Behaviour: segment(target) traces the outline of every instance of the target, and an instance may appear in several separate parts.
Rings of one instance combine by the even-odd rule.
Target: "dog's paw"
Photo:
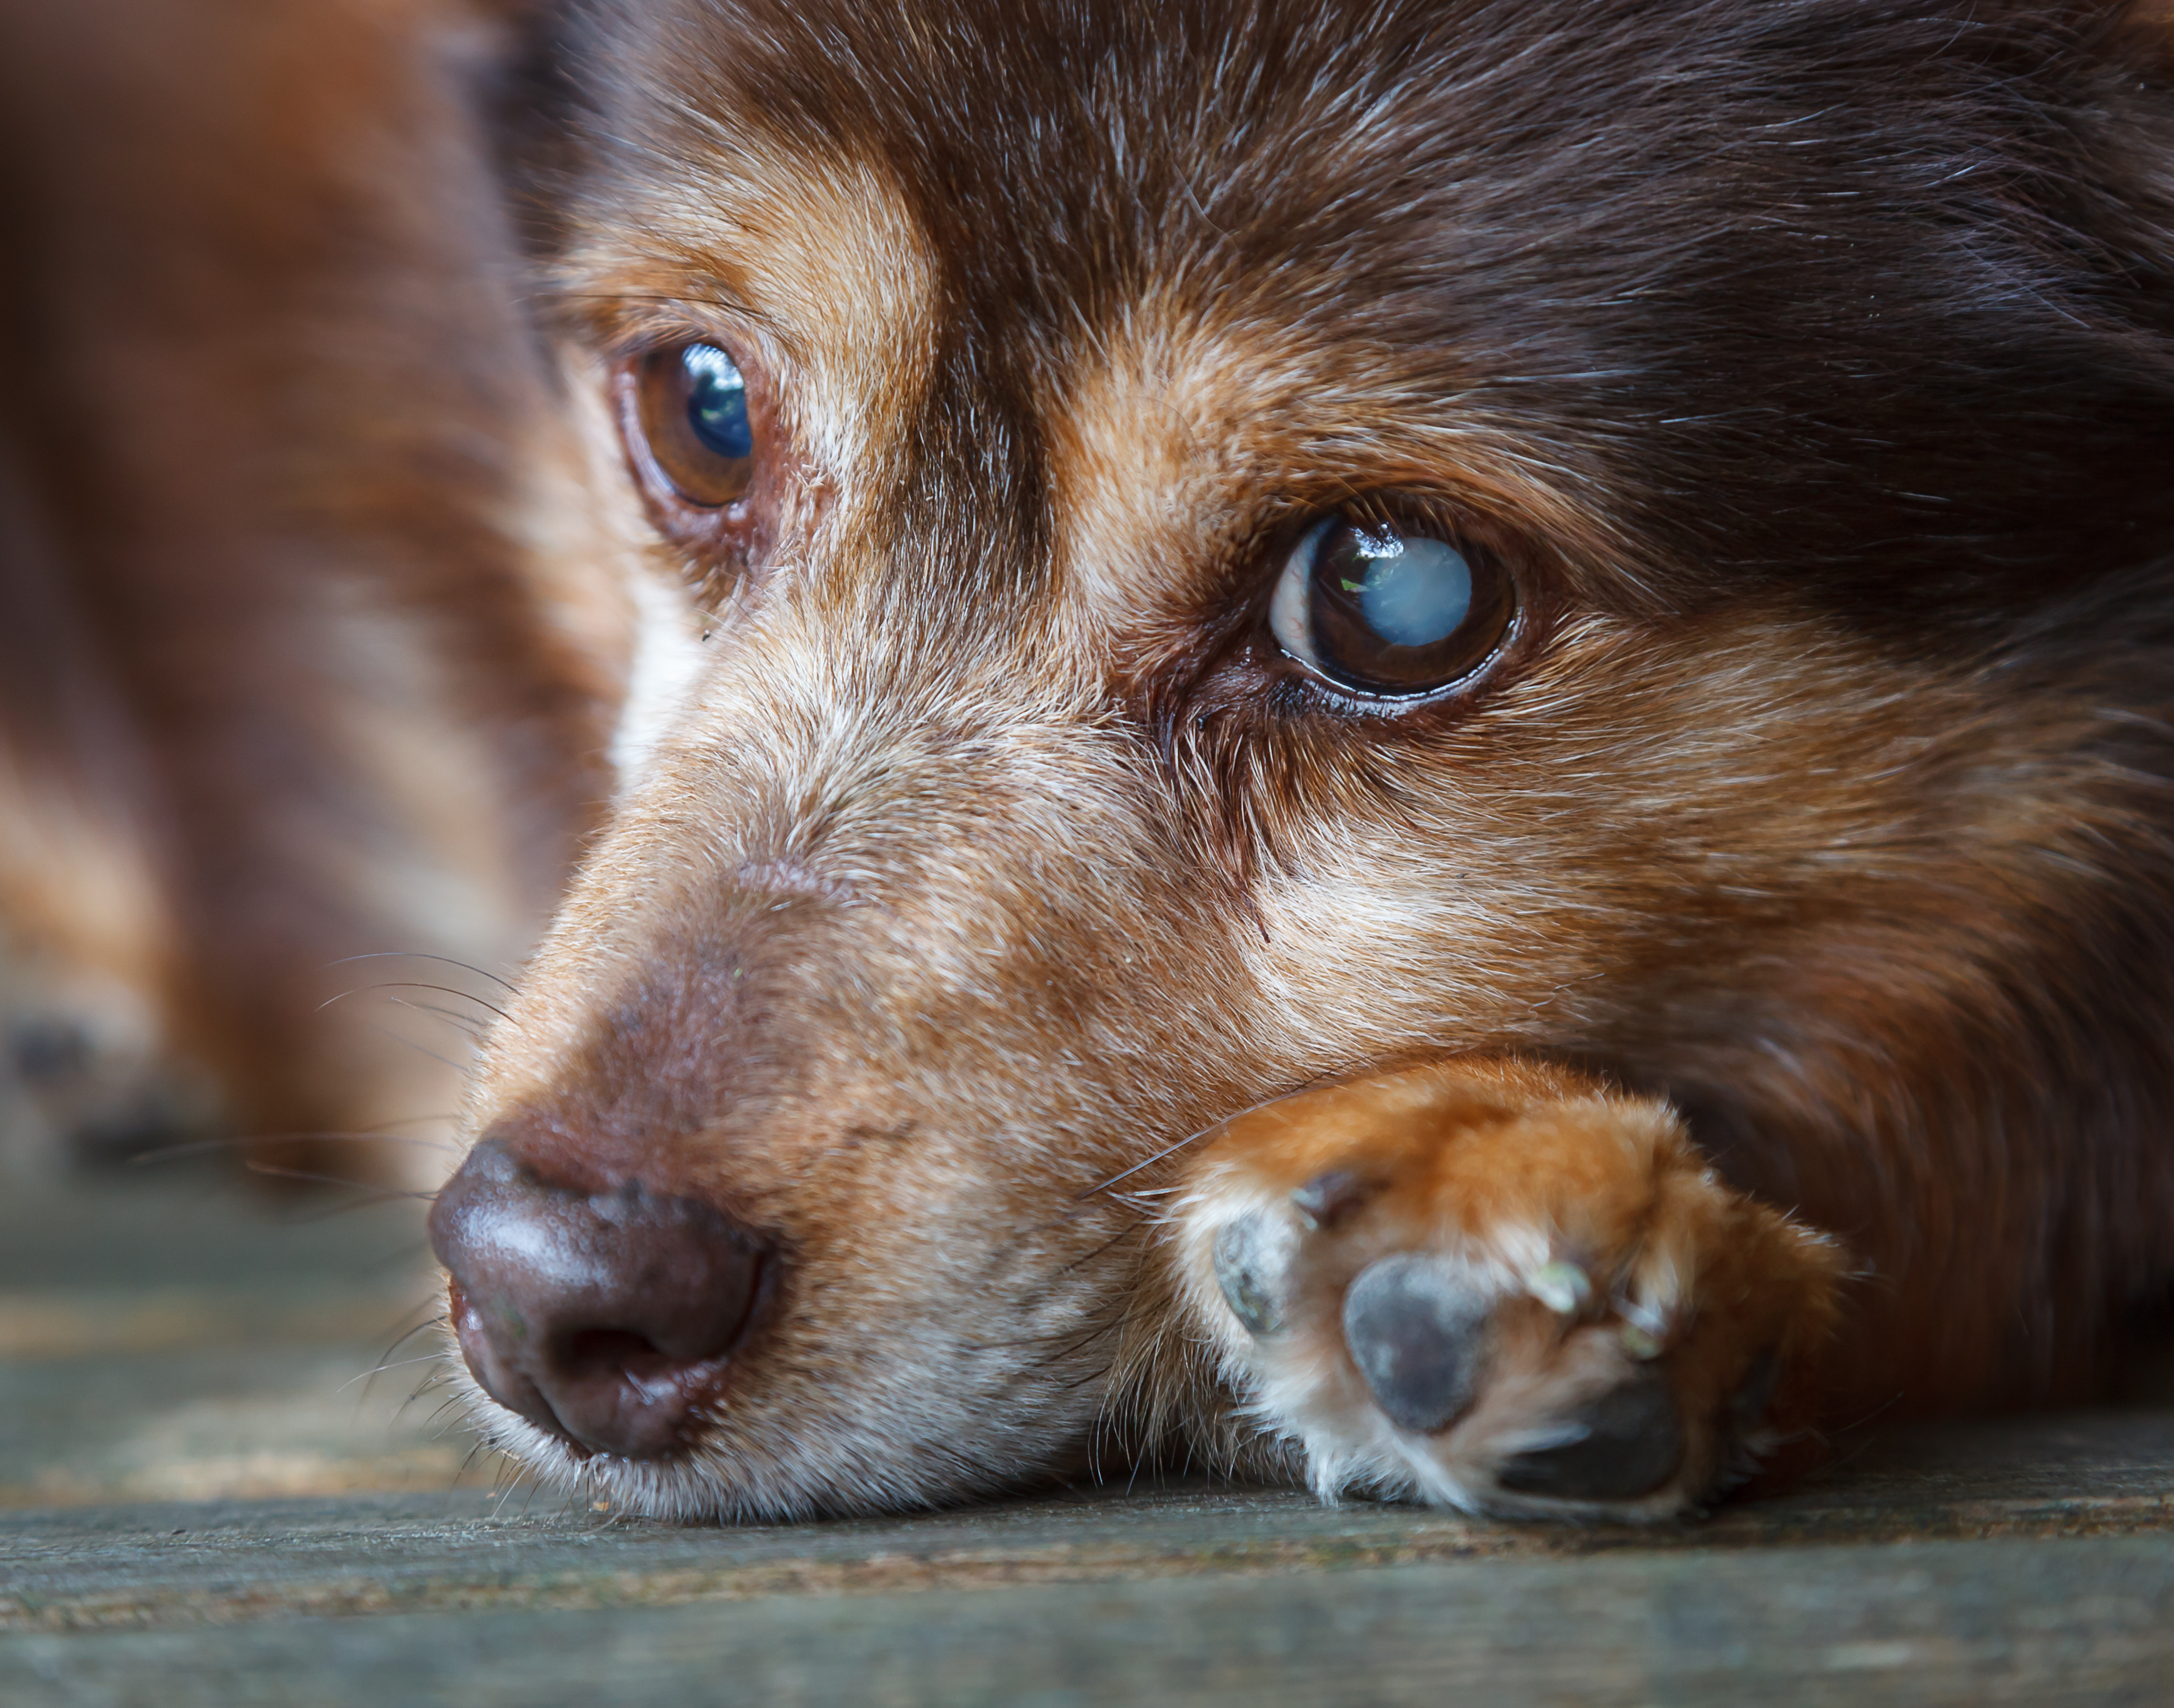
[[[1513,1062],[1467,1060],[1437,1063],[1301,1094],[1234,1120],[1197,1165],[1177,1213],[1182,1286],[1261,1424],[1301,1443],[1322,1494],[1354,1486],[1497,1516],[1657,1520],[1690,1508],[1749,1469],[1790,1425],[1831,1322],[1842,1257],[1835,1245],[1719,1182],[1662,1104],[1616,1095],[1577,1076]]]

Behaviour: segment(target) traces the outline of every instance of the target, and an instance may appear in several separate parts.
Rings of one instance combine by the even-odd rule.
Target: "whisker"
[[[425,1138],[365,1130],[347,1131],[301,1131],[220,1138],[159,1147],[138,1153],[128,1159],[132,1167],[197,1154],[289,1143],[369,1143],[406,1144],[457,1153],[458,1147]]]
[[[443,1354],[433,1353],[407,1359],[383,1363],[367,1371],[359,1373],[333,1389],[335,1396],[359,1381],[367,1382],[390,1370],[434,1360],[442,1357]],[[368,1390],[366,1386],[360,1398],[367,1400]]]
[[[664,295],[630,293],[550,289],[537,294],[541,296],[560,301],[597,301],[628,303],[684,308],[690,300],[704,301],[699,298],[692,299]]]
[[[449,1494],[456,1489],[484,1450],[485,1444],[479,1440],[463,1458],[453,1474],[448,1490]]]
[[[318,1012],[348,997],[387,990],[418,989],[432,991],[474,1003],[505,1020],[510,1019],[504,1010],[484,999],[455,987],[425,981],[386,981],[341,992],[319,1003],[314,1012]]]
[[[976,1353],[1025,1349],[1047,1349],[1057,1355],[1083,1346],[1109,1332],[1114,1323],[1106,1320],[1084,1327],[1067,1329],[1060,1332],[1043,1335],[1029,1335],[1004,1339],[958,1343],[960,1350]],[[1052,1357],[1044,1356],[1038,1363],[1054,1361]]]
[[[325,964],[327,968],[372,959],[390,958],[410,958],[436,961],[473,972],[497,984],[510,993],[517,994],[518,987],[513,981],[500,975],[464,961],[443,954],[417,951],[381,951],[343,957]]]
[[[382,1026],[375,1029],[382,1035],[446,1067],[456,1073],[464,1076],[471,1070],[417,1041]]]
[[[408,1408],[430,1392],[443,1388],[453,1382],[451,1372],[441,1370],[428,1376],[418,1385],[396,1414],[396,1421],[404,1415]],[[424,1422],[421,1427],[427,1429],[442,1417],[448,1408],[462,1403],[463,1397],[457,1387]]]
[[[1223,1116],[1123,1170],[1075,1195],[1074,1203],[1106,1192],[1109,1188],[1202,1139],[1213,1135],[1238,1119],[1298,1095],[1324,1083],[1348,1074],[1352,1076],[1367,1070],[1356,1068],[1317,1075],[1285,1091],[1279,1092]]]
[[[500,1518],[514,1493],[525,1488],[527,1492],[520,1516],[525,1517],[528,1506],[541,1485],[540,1480],[532,1475],[527,1465],[506,1457],[501,1457],[497,1495],[490,1514],[493,1520]]]
[[[1149,1224],[1144,1218],[1130,1224],[1101,1244],[1062,1267],[1058,1273],[1068,1274],[1105,1255],[1124,1240]]]
[[[368,1374],[368,1380],[373,1383],[376,1375],[386,1370],[419,1360],[394,1359],[394,1354],[417,1335],[444,1324],[449,1313],[441,1311],[414,1324],[399,1333],[381,1354],[378,1366]],[[440,1302],[437,1298],[425,1300],[410,1315],[429,1311]],[[429,1358],[444,1356],[441,1352],[425,1355]],[[363,1397],[367,1399],[370,1389],[366,1385]]]
[[[441,1019],[462,1031],[474,1042],[480,1044],[484,1035],[481,1030],[468,1019],[440,1005],[414,1002],[402,997],[393,997],[387,999],[390,1003]]]
[[[448,1412],[453,1410],[462,1403],[462,1397],[456,1393],[446,1399],[425,1423],[424,1428],[428,1428],[445,1417]],[[440,1430],[441,1435],[446,1431]]]
[[[1144,1159],[1076,1194],[1073,1202],[1079,1202],[1108,1191],[1112,1186],[1223,1128],[1234,1121],[1293,1094],[1284,1093],[1231,1113],[1159,1150]]]
[[[427,1202],[434,1201],[437,1194],[434,1192],[407,1191],[368,1187],[364,1182],[310,1171],[295,1170],[249,1159],[243,1164],[247,1171],[268,1176],[281,1177],[357,1189],[372,1192],[377,1199],[406,1198]]]

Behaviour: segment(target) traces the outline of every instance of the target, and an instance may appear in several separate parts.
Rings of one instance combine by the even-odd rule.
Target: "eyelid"
[[[608,384],[627,473],[657,532],[679,554],[699,601],[713,605],[757,570],[769,552],[780,494],[800,478],[771,404],[773,381],[760,363],[760,345],[750,340],[725,338],[678,322],[656,330],[670,335],[624,344],[610,365]],[[746,471],[744,482],[706,490],[700,478],[690,486],[680,478],[694,465],[676,465],[646,419],[644,373],[662,359],[675,368],[691,345],[711,345],[733,364],[744,381],[751,455],[739,466]],[[720,457],[714,445],[704,447],[699,468],[722,471],[738,459]]]
[[[621,295],[601,292],[597,294],[607,306],[595,324],[598,344],[611,359],[636,358],[649,349],[685,343],[715,343],[737,356],[741,349],[760,350],[766,357],[778,343],[778,327],[768,316],[749,305],[722,298],[657,295]]]
[[[679,500],[701,509],[715,509],[740,503],[750,490],[758,464],[758,440],[744,375],[722,347],[693,342],[654,348],[631,365],[632,408],[630,424],[648,461]],[[716,379],[729,368],[749,443],[744,453],[731,452],[708,441],[690,413],[701,384]],[[716,361],[690,359],[695,352],[713,351]]]

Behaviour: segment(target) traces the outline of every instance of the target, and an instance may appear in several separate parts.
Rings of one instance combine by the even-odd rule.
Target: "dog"
[[[373,166],[437,219],[381,233],[412,277],[470,284],[468,321],[406,302],[368,311],[429,332],[414,369],[492,450],[474,474],[430,464],[332,513],[383,531],[452,502],[468,537],[379,554],[354,579],[431,619],[442,726],[492,796],[441,784],[451,820],[537,824],[524,895],[573,874],[468,1076],[460,1163],[430,1211],[462,1394],[483,1434],[543,1478],[634,1514],[738,1521],[915,1508],[1179,1452],[1236,1471],[1523,1519],[1656,1521],[1692,1511],[1848,1419],[2085,1397],[2174,1260],[2174,131],[2160,15],[2110,5],[1819,0],[1211,0],[1195,7],[1008,0],[573,0],[473,24],[424,127],[458,172]],[[249,707],[322,705],[273,616],[217,647]],[[296,944],[219,932],[214,904],[171,932],[233,965],[302,965]],[[229,764],[227,797],[285,823],[322,807]],[[430,427],[435,405],[398,395],[379,414]],[[260,1003],[229,1034],[281,1037]]]

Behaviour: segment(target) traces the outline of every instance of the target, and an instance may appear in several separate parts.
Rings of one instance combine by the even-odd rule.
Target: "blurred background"
[[[429,1390],[435,1293],[419,1197],[443,1177],[469,1050],[532,941],[606,794],[603,729],[621,654],[612,596],[579,580],[583,554],[528,498],[553,457],[548,385],[487,139],[509,50],[493,9],[442,0],[0,0],[0,1505],[447,1485],[470,1451]]]

